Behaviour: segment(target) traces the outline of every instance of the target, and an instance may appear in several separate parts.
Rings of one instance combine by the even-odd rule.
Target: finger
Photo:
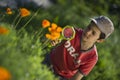
[[[58,42],[58,40],[55,40],[55,44],[59,43]]]
[[[51,45],[54,46],[55,46],[55,41],[51,41]]]

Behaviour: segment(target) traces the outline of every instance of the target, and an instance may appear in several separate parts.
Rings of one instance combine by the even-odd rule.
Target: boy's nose
[[[88,37],[90,35],[92,31],[90,30],[89,29],[86,33]]]

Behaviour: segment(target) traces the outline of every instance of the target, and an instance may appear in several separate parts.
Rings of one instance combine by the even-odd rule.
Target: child
[[[52,45],[54,45],[58,44],[51,52],[49,58],[50,56],[50,64],[54,67],[52,67],[55,73],[56,74],[62,77],[60,80],[79,80],[83,78],[81,77],[88,75],[95,65],[97,63],[98,59],[97,50],[95,45],[97,41],[99,43],[104,41],[114,30],[114,27],[112,22],[109,18],[104,16],[99,16],[101,17],[92,18],[90,23],[85,30],[80,29],[71,27],[66,27],[69,28],[74,29],[74,31],[73,31],[75,34],[73,38],[69,40],[63,40],[59,45],[57,40],[53,41],[52,40]],[[64,28],[63,31],[65,30]],[[69,32],[68,33],[69,35]],[[63,34],[64,36],[64,33]]]

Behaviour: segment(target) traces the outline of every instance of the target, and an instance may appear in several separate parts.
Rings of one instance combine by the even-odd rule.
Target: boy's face
[[[82,40],[86,42],[94,43],[98,40],[101,33],[101,32],[97,26],[94,22],[91,22],[88,26],[84,31],[82,36]]]

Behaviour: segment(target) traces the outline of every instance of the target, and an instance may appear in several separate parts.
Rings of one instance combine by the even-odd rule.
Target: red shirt
[[[62,76],[66,78],[70,78],[75,75],[76,72],[79,71],[84,75],[87,75],[92,69],[96,63],[98,59],[96,47],[95,44],[90,50],[86,51],[82,51],[80,50],[81,46],[80,45],[82,33],[83,31],[80,29],[75,29],[76,32],[75,35],[74,39],[66,41],[61,42],[61,44],[59,44],[56,48],[55,47],[52,51],[50,55],[50,58],[54,69],[56,73],[57,73]]]

